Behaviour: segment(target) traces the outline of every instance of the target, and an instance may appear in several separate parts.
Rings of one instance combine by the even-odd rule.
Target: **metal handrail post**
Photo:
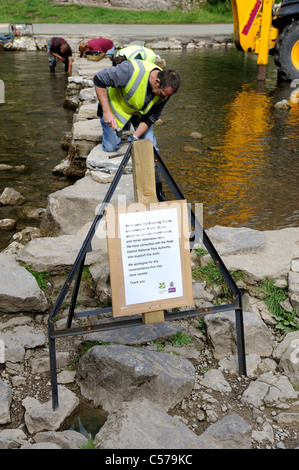
[[[129,160],[133,142],[131,142],[128,147],[122,160],[104,198],[99,211],[95,218],[83,243],[75,261],[54,305],[48,318],[48,333],[49,345],[50,367],[51,376],[52,394],[53,409],[58,408],[58,388],[57,379],[56,354],[55,337],[53,336],[54,328],[52,321],[52,319],[56,316],[77,271],[79,270],[78,276],[78,284],[76,288],[78,292],[83,266],[87,251],[91,249],[91,242],[98,224],[103,216],[105,208],[110,201],[123,172]],[[70,324],[73,313],[70,309],[67,323]],[[73,294],[73,301],[77,295]]]
[[[242,298],[241,293],[233,278],[223,262],[217,251],[203,228],[201,226],[202,241],[226,282],[231,290],[236,296],[235,300],[238,302],[238,308],[235,309],[237,345],[238,353],[238,359],[239,371],[242,375],[246,375],[245,343],[244,334],[242,302]],[[169,171],[160,156],[156,148],[154,147],[155,162],[173,193],[176,199],[185,199],[181,191],[172,177]],[[200,236],[198,227],[199,223],[196,219],[195,215],[191,208],[189,207],[190,218],[196,234],[199,239]]]
[[[71,328],[72,321],[73,317],[78,294],[81,280],[82,274],[84,267],[86,257],[86,253],[85,255],[80,263],[76,278],[72,295],[71,303],[70,305],[69,312],[66,325],[67,328]]]
[[[50,366],[52,390],[52,402],[54,411],[58,406],[58,393],[55,344],[55,338],[85,333],[90,330],[97,331],[103,331],[117,328],[134,326],[142,323],[142,319],[135,316],[132,318],[113,319],[100,325],[93,325],[92,327],[78,328],[70,328],[74,312],[75,303],[79,289],[85,259],[87,251],[91,251],[91,240],[95,233],[97,226],[104,214],[105,209],[111,198],[120,179],[124,169],[129,159],[133,142],[131,142],[128,148],[109,188],[98,212],[92,224],[62,289],[50,314],[48,320],[49,351],[50,359]],[[214,261],[231,290],[236,296],[233,303],[226,305],[209,307],[174,313],[165,313],[165,320],[169,321],[183,318],[233,310],[235,311],[238,357],[239,371],[242,375],[246,375],[246,365],[242,299],[241,293],[230,273],[227,269],[212,243],[200,224],[191,208],[188,205],[190,223],[194,228],[195,233],[198,238],[202,238],[203,243]],[[66,330],[54,331],[54,325],[51,321],[56,315],[77,271],[77,276],[68,317]],[[154,146],[155,161],[172,192],[177,200],[185,199],[182,193],[163,162],[155,147]],[[93,312],[83,312],[85,316],[100,313],[99,308]],[[100,309],[103,311],[108,309]]]

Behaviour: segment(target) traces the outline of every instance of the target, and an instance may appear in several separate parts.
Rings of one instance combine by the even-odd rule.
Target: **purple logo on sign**
[[[173,288],[169,288],[168,291],[169,293],[176,292],[176,288],[174,286]]]

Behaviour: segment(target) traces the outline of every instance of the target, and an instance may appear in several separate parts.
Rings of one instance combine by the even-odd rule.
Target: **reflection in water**
[[[299,168],[299,106],[295,106],[290,110],[276,109],[274,105],[279,101],[289,98],[291,92],[290,83],[277,84],[276,70],[273,64],[269,64],[264,90],[258,90],[256,62],[254,56],[243,54],[235,50],[206,50],[195,53],[165,54],[167,65],[178,69],[182,75],[182,85],[178,95],[172,98],[163,115],[164,124],[156,130],[161,155],[186,198],[191,202],[200,202],[204,204],[204,224],[206,228],[214,225],[245,226],[264,230],[298,225],[299,221],[297,176]],[[203,140],[194,140],[190,135],[194,130],[206,136]]]
[[[0,207],[0,219],[9,218],[17,220],[17,231],[21,230],[27,226],[39,225],[39,222],[26,216],[30,211],[39,207],[46,207],[48,194],[64,187],[71,182],[52,176],[52,170],[66,155],[60,145],[63,134],[71,131],[73,112],[63,108],[62,104],[64,99],[67,82],[67,78],[64,73],[58,73],[54,76],[50,76],[48,69],[48,63],[46,54],[41,52],[32,52],[28,53],[0,51],[0,78],[5,82],[5,103],[0,105],[0,164],[7,164],[13,166],[24,165],[26,170],[21,172],[14,169],[7,171],[0,171],[0,193],[7,187],[11,187],[23,194],[27,200],[26,204],[19,206],[6,206]],[[0,250],[7,246],[11,237],[11,233],[1,232],[0,243]]]
[[[162,52],[168,67],[176,68],[181,74],[182,84],[178,94],[172,97],[162,116],[162,125],[156,127],[157,141],[161,156],[188,201],[204,203],[204,224],[206,228],[214,225],[245,226],[263,230],[299,225],[298,192],[299,156],[298,144],[299,136],[299,104],[288,110],[275,109],[275,104],[283,99],[287,99],[293,90],[288,83],[277,84],[276,68],[270,59],[264,90],[258,89],[256,59],[254,55],[244,54],[234,49],[203,49],[198,51]],[[34,225],[33,221],[27,218],[24,212],[41,206],[46,207],[47,195],[71,183],[52,176],[52,170],[65,156],[59,145],[63,133],[71,130],[73,112],[62,107],[68,77],[62,72],[52,76],[48,73],[48,61],[45,53],[0,52],[0,78],[4,80],[6,87],[6,103],[0,106],[0,163],[27,166],[24,173],[0,171],[0,192],[8,185],[21,192],[28,199],[24,207],[0,208],[0,218],[17,218],[19,231],[27,225]],[[1,233],[0,249],[7,245],[8,237]],[[190,136],[195,131],[204,135],[204,139],[198,141]]]
[[[64,425],[63,430],[71,430],[76,431],[82,434],[87,438],[92,437],[90,438],[94,439],[96,435],[104,424],[105,424],[106,418],[100,409],[93,408],[93,407],[82,402],[81,402],[79,408],[67,421]]]
[[[219,159],[221,162],[221,174],[218,175],[219,191],[227,200],[234,201],[234,204],[238,204],[238,224],[243,225],[254,215],[254,199],[263,176],[263,170],[266,164],[265,160],[269,141],[263,137],[268,133],[272,126],[271,106],[270,99],[266,94],[258,93],[254,90],[250,89],[243,89],[236,96],[232,102],[227,105],[227,129],[224,134],[219,150]],[[230,220],[223,214],[223,222],[226,226],[230,224]]]

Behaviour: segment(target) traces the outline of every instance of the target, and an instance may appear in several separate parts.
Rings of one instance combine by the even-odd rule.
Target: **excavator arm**
[[[257,60],[258,66],[258,80],[265,80],[266,68],[268,61],[269,50],[275,47],[279,31],[272,26],[273,8],[274,0],[231,0],[232,4],[234,27],[234,42],[237,48],[245,52],[254,52],[258,56]]]

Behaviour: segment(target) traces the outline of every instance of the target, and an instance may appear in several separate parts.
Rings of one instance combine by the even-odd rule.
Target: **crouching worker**
[[[115,55],[113,59],[113,66],[117,65],[125,60],[133,60],[131,59],[139,60],[143,60],[149,62],[154,63],[160,67],[165,69],[165,61],[151,49],[147,48],[143,46],[132,45],[119,50]]]
[[[128,129],[132,123],[135,131],[133,136],[133,140],[144,139],[150,139],[156,148],[156,141],[153,130],[153,126],[161,114],[170,97],[178,91],[180,84],[180,75],[175,69],[163,69],[152,63],[139,60],[127,60],[116,66],[103,69],[96,74],[94,78],[95,89],[99,102],[99,115],[103,131],[102,140],[102,147],[105,152],[112,152],[119,148],[122,139],[116,135],[116,128]]]
[[[79,44],[80,57],[81,57],[87,53],[94,52],[102,52],[112,60],[113,55],[115,49],[113,41],[110,40],[105,38],[96,38],[90,40],[86,42],[83,42]]]
[[[145,138],[151,140],[155,146],[156,142],[153,132],[153,125],[160,116],[170,97],[178,91],[180,84],[180,75],[175,69],[167,69],[161,70],[157,65],[145,61],[135,60],[127,60],[114,67],[106,68],[98,72],[94,78],[95,89],[99,102],[99,114],[103,130],[102,146],[103,150],[109,152],[117,150],[120,146],[121,138],[117,136],[115,131],[117,127],[123,129],[131,123],[135,130],[134,139]]]
[[[72,50],[68,43],[62,38],[54,37],[49,40],[48,45],[49,64],[51,73],[54,73],[57,61],[58,60],[64,63],[65,71],[66,73],[71,74],[72,68]]]

